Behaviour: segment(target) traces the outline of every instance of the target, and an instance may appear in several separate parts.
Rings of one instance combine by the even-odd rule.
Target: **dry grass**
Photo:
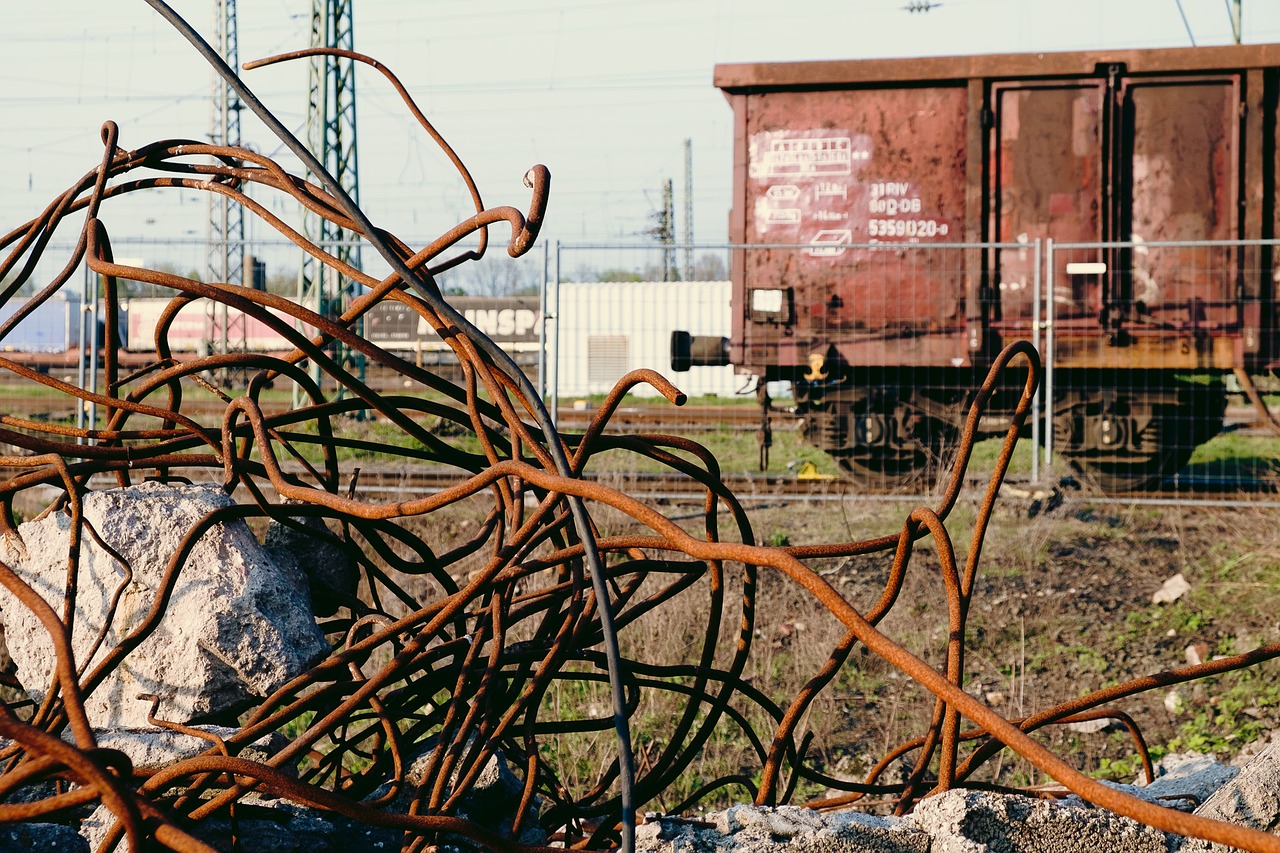
[[[1141,508],[1069,500],[1051,513],[1028,519],[1025,504],[1000,508],[985,546],[968,625],[965,687],[1010,717],[1022,716],[1106,685],[1182,665],[1187,646],[1203,642],[1214,654],[1242,650],[1280,639],[1280,532],[1272,510]],[[894,745],[925,732],[933,706],[931,695],[858,648],[802,721],[799,733],[814,736],[809,758],[824,772],[856,781]],[[1157,756],[1173,749],[1214,752],[1224,759],[1274,729],[1280,719],[1280,671],[1268,666],[1182,688],[1182,711],[1168,711],[1164,693],[1134,697],[1120,705],[1137,719]],[[743,679],[783,708],[823,664],[844,628],[791,581],[765,573],[760,582],[752,652]],[[909,507],[899,504],[847,502],[839,505],[773,507],[752,514],[758,538],[776,545],[858,540],[897,530]],[[926,661],[940,665],[946,641],[946,606],[935,555],[927,545],[918,551],[896,608],[881,625],[883,631]],[[664,664],[695,662],[710,599],[697,584],[666,608],[623,630],[624,654],[634,660]],[[738,726],[723,719],[695,762],[648,806],[665,810],[712,778],[735,773],[758,776],[760,763]],[[1138,767],[1123,729],[1084,735],[1062,727],[1044,731],[1039,738],[1088,773],[1130,781]],[[889,554],[814,564],[856,606],[864,610],[877,599],[889,570]],[[594,784],[613,745],[607,732],[559,738],[555,755],[570,786]],[[637,749],[658,754],[685,705],[681,696],[646,690],[632,721]],[[608,697],[600,686],[566,688],[549,699],[560,713],[607,716]],[[717,651],[717,665],[727,666],[740,616],[739,582],[731,570]],[[1020,758],[1001,756],[978,778],[1007,785],[1028,785],[1045,781]],[[1149,598],[1165,579],[1181,571],[1193,590],[1173,605],[1152,605]],[[964,557],[974,510],[961,505],[949,524],[959,556]],[[768,741],[774,723],[754,702],[737,703],[752,727]],[[746,800],[748,792],[740,786],[726,789],[703,805]],[[826,793],[821,787],[803,782],[795,793],[797,802]]]
[[[1201,644],[1212,654],[1239,652],[1280,638],[1280,530],[1274,510],[1122,506],[1070,496],[1056,509],[1030,517],[1026,501],[999,504],[984,547],[967,626],[965,688],[1011,718],[1024,716],[1100,687],[1182,665],[1188,645]],[[845,629],[807,593],[781,575],[762,571],[756,597],[751,652],[741,677],[760,697],[738,696],[730,703],[741,718],[722,717],[680,775],[644,793],[646,810],[671,811],[708,781],[737,774],[756,782],[762,761],[743,729],[768,743],[777,724],[768,704],[784,709],[826,661]],[[812,736],[807,761],[830,776],[858,782],[889,749],[926,731],[934,699],[876,657],[857,647],[801,721],[798,736]],[[1155,754],[1196,749],[1228,758],[1280,724],[1280,671],[1274,665],[1180,688],[1182,710],[1169,711],[1164,693],[1134,697],[1119,706],[1136,718]],[[603,669],[586,658],[566,667],[599,680],[559,679],[544,697],[540,719],[597,721],[596,729],[542,738],[541,754],[567,789],[581,794],[603,783],[616,751]],[[776,546],[860,540],[898,531],[912,503],[850,500],[841,502],[773,504],[749,513],[755,540]],[[709,576],[703,573],[673,599],[620,630],[624,658],[661,668],[698,664],[715,601]],[[926,538],[918,548],[897,605],[879,627],[908,650],[934,665],[941,665],[947,637],[946,603],[936,554]],[[1130,782],[1139,769],[1126,733],[1119,728],[1086,735],[1059,726],[1036,737],[1086,772]],[[691,701],[678,691],[642,688],[630,721],[641,776],[665,749],[685,749],[678,723]],[[890,568],[891,553],[811,563],[848,601],[864,612],[879,598]],[[474,536],[483,520],[483,500],[404,522],[440,553]],[[713,662],[723,670],[731,665],[742,618],[742,566],[726,565]],[[1003,754],[988,764],[978,779],[1017,787],[1046,781],[1023,760]],[[947,521],[959,559],[965,557],[977,508],[962,501]],[[602,536],[637,532],[633,519],[598,505],[591,512]],[[1193,585],[1190,592],[1173,605],[1151,605],[1151,594],[1178,571]],[[734,783],[700,802],[706,808],[750,800],[749,785]],[[700,531],[702,522],[697,506],[666,505],[662,512]],[[439,593],[429,578],[399,578],[408,592],[426,601]],[[490,556],[482,551],[453,567],[459,582],[483,566]],[[639,601],[670,583],[675,575],[652,575],[634,594]],[[792,799],[798,803],[830,793],[825,787],[804,780]],[[519,591],[529,595],[551,580],[535,575]],[[669,681],[690,688],[691,677],[669,677]],[[699,725],[706,720],[705,702],[695,711]],[[626,477],[620,473],[614,486],[626,492]],[[902,765],[886,781],[901,777]]]

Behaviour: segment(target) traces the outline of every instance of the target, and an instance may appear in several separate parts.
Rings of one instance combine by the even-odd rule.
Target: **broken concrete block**
[[[88,842],[69,826],[48,823],[22,822],[0,826],[0,853],[39,853],[46,851],[54,853],[89,853],[90,849]]]
[[[1152,604],[1171,603],[1177,600],[1187,593],[1191,588],[1190,584],[1180,572],[1165,581],[1160,588],[1151,597]]]
[[[1280,827],[1280,743],[1272,743],[1241,768],[1239,774],[1216,791],[1195,810],[1195,814],[1213,819],[1237,824],[1273,833]],[[1179,853],[1227,853],[1231,848],[1197,839],[1189,839],[1178,848]]]
[[[160,696],[159,718],[183,723],[224,719],[307,669],[330,651],[312,615],[306,579],[293,561],[278,559],[259,544],[242,520],[216,524],[200,537],[181,568],[159,625],[86,700],[86,708],[94,728],[145,728],[150,702],[136,699],[141,692]],[[120,597],[104,639],[85,672],[140,624],[152,608],[170,559],[187,533],[204,515],[233,503],[222,490],[212,486],[148,482],[133,487],[87,493],[83,502],[84,519],[129,566],[133,576],[87,533],[82,538],[72,646],[82,668],[118,592]],[[0,538],[0,559],[28,582],[58,614],[62,613],[71,519],[63,512],[20,525],[20,538]],[[49,636],[31,611],[5,590],[0,588],[0,617],[19,680],[36,701],[42,699],[53,679],[55,656]]]
[[[329,529],[324,519],[317,517],[298,516],[285,523],[273,519],[268,526],[263,543],[265,548],[287,554],[295,560],[308,579],[313,611],[317,616],[330,616],[356,595],[359,579],[358,564],[352,555]],[[284,506],[296,505],[296,501],[286,501]]]
[[[94,731],[98,747],[117,750],[129,757],[135,771],[148,775],[178,762],[197,756],[216,747],[215,742],[189,734],[157,728],[143,729],[130,728]],[[288,738],[277,732],[272,732],[233,753],[241,758],[265,764],[288,745]],[[237,729],[218,726],[197,726],[201,731],[225,739],[235,734]],[[296,770],[293,765],[276,768],[288,773]],[[69,731],[65,735],[68,739],[72,736]]]
[[[907,821],[852,812],[828,815],[796,806],[763,807],[739,806],[708,816],[705,821],[692,821],[680,818],[654,817],[637,829],[637,850],[653,853],[699,853],[724,850],[736,853],[929,853],[930,838]]]
[[[1113,787],[1140,798],[1179,810],[1190,811],[1239,774],[1239,768],[1221,763],[1214,756],[1192,753],[1168,753],[1154,767],[1156,778],[1148,785],[1113,785]]]
[[[352,853],[356,851],[394,851],[400,849],[404,836],[402,831],[385,827],[365,826],[335,813],[309,808],[271,797],[249,794],[241,800],[243,807],[234,822],[224,814],[208,818],[185,828],[188,833],[219,850],[241,850],[253,853]],[[87,843],[86,851],[99,849],[108,832],[116,824],[116,817],[104,806],[99,806],[80,826],[78,840]],[[129,845],[122,839],[113,850],[125,851]]]
[[[1167,853],[1170,841],[1162,831],[1074,799],[1061,802],[967,790],[955,789],[925,799],[917,805],[910,818],[933,839],[931,853],[983,853],[989,849],[1010,853]]]

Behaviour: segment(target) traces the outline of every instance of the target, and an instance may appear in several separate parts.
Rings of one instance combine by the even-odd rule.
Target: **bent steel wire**
[[[491,850],[632,846],[637,809],[684,782],[685,809],[727,788],[768,806],[792,799],[802,779],[844,792],[813,805],[857,808],[877,796],[903,814],[932,793],[974,783],[989,759],[1008,748],[1089,801],[1164,830],[1258,851],[1280,851],[1277,837],[1153,805],[1093,781],[1029,737],[1046,725],[1107,717],[1126,725],[1149,776],[1145,743],[1134,721],[1113,703],[1140,692],[1257,664],[1280,655],[1280,645],[1130,681],[1021,718],[1008,719],[962,690],[966,629],[986,529],[1040,375],[1038,356],[1025,342],[1009,345],[974,392],[957,459],[937,505],[910,510],[899,531],[862,541],[774,547],[758,545],[747,513],[704,446],[674,435],[610,435],[609,424],[627,390],[645,382],[678,406],[685,397],[661,375],[641,369],[622,378],[582,434],[557,432],[534,388],[504,352],[448,306],[433,276],[484,255],[489,225],[507,224],[512,256],[532,247],[545,214],[550,176],[544,166],[530,169],[531,208],[485,207],[465,167],[391,74],[371,59],[350,55],[386,73],[410,111],[455,164],[475,203],[475,214],[422,247],[380,230],[305,156],[315,183],[252,150],[168,139],[126,150],[113,123],[103,125],[103,160],[29,221],[0,237],[0,301],[32,294],[0,329],[0,338],[66,286],[84,264],[99,278],[108,328],[101,354],[102,392],[90,392],[0,356],[11,378],[106,413],[87,427],[4,414],[0,521],[5,537],[19,537],[17,506],[53,489],[48,511],[67,517],[69,556],[58,609],[10,566],[0,564],[0,584],[39,620],[57,664],[29,701],[10,668],[0,725],[0,821],[70,820],[95,804],[110,814],[100,849],[151,844],[177,851],[211,850],[200,825],[268,795],[402,835],[402,850],[422,851],[446,838]],[[157,714],[160,695],[142,694],[152,725],[207,740],[204,753],[142,773],[119,751],[100,747],[84,704],[166,618],[172,591],[199,539],[233,518],[304,531],[351,556],[359,584],[323,591],[329,600],[320,621],[330,651],[317,663],[237,712],[233,733],[219,736]],[[114,200],[176,187],[224,195],[362,290],[338,316],[326,316],[271,293],[119,262],[112,253],[108,215]],[[215,482],[237,502],[211,512],[185,534],[141,615],[128,623],[116,606],[133,568],[115,551],[122,580],[91,649],[77,654],[71,641],[82,552],[89,541],[108,547],[82,509],[88,492],[149,480]],[[834,778],[811,755],[805,715],[859,647],[883,659],[937,697],[927,729],[885,755],[861,784]],[[843,625],[844,635],[798,695],[782,705],[745,674],[755,643],[756,597],[764,571],[787,578]],[[949,607],[940,669],[912,654],[877,628],[897,600],[918,542],[931,541]],[[1011,363],[1027,375],[1021,398],[979,505],[964,562],[957,559],[948,519],[965,482],[979,418]],[[629,453],[698,484],[704,496],[698,532],[585,473],[594,458]],[[221,352],[178,360],[166,340],[179,314],[224,304],[275,330],[289,345],[280,352]],[[394,300],[422,319],[454,353],[463,375],[457,383],[369,342],[352,329],[374,305]],[[125,280],[171,289],[148,363],[127,365],[111,327]],[[269,194],[348,229],[381,252],[393,272],[380,280],[341,262],[284,220]],[[437,492],[384,499],[361,491],[357,465],[369,458],[454,470],[456,481]],[[860,611],[813,569],[813,561],[882,552],[889,568],[878,602]],[[702,613],[686,661],[648,661],[630,650],[627,633],[675,614]],[[517,781],[509,826],[468,820],[464,803],[499,755]],[[696,772],[700,751],[725,736],[747,743],[756,763],[708,780]],[[611,731],[617,734],[617,755],[593,754],[594,767],[571,775],[557,754],[564,738]],[[628,726],[656,695],[673,707],[660,740],[632,746]],[[396,381],[389,393],[345,369],[333,345],[351,348]],[[78,229],[78,244],[46,281],[37,274],[58,229]],[[292,138],[224,65],[220,70],[288,145]],[[349,433],[355,414],[377,422],[381,439]],[[884,781],[887,766],[913,755],[905,780]],[[248,747],[272,733],[284,737],[266,758]],[[199,36],[158,1],[148,0],[200,47]],[[309,403],[298,407],[281,402],[295,386]]]

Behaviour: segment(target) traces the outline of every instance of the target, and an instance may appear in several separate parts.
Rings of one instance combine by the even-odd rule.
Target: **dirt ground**
[[[1045,512],[1021,499],[1001,501],[980,558],[966,632],[965,689],[1014,719],[1099,688],[1280,641],[1280,509],[1261,507],[1132,506],[1091,500],[1076,493]],[[1170,752],[1210,752],[1225,760],[1257,750],[1280,725],[1280,665],[1270,661],[1249,669],[1131,696],[1113,706],[1133,716],[1155,758]],[[857,650],[806,720],[819,766],[836,776],[856,780],[895,744],[924,733],[933,705],[931,697],[882,662]],[[781,701],[796,692],[843,633],[839,625],[790,582],[766,574],[755,629],[760,682]],[[768,544],[799,545],[860,539],[897,531],[913,504],[848,501],[841,505],[780,505],[751,512],[758,539]],[[916,550],[899,600],[880,628],[930,664],[941,665],[947,636],[947,611],[936,546],[926,537]],[[1058,726],[1041,730],[1036,738],[1085,772],[1104,778],[1133,782],[1140,768],[1129,733],[1116,723],[1098,732]],[[810,563],[863,613],[879,598],[891,565],[891,552]],[[1047,782],[1029,763],[1006,755],[993,760],[978,779],[1022,787]],[[976,509],[963,501],[948,518],[947,527],[961,565],[969,549]],[[1179,573],[1190,587],[1171,602],[1153,603],[1153,595]],[[795,800],[827,793],[802,786]]]

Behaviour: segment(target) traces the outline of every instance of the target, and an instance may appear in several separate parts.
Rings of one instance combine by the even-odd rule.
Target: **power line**
[[[1195,47],[1196,43],[1192,30],[1183,8],[1181,0],[1175,0],[1178,10],[1192,46]]]
[[[310,57],[307,126],[307,143],[310,151],[335,179],[355,205],[359,205],[358,144],[356,105],[355,62],[348,55],[320,54]],[[333,276],[333,271],[308,254],[304,253],[298,279],[297,302],[325,317],[339,317],[358,291],[357,282],[344,276]],[[354,52],[354,0],[312,0],[310,44],[314,48],[335,48]],[[354,269],[361,269],[360,246],[350,244],[354,234],[313,213],[307,213],[304,219],[304,236]],[[338,346],[336,356],[340,364],[363,379],[365,366],[363,355]],[[319,385],[321,374],[319,363],[311,363],[311,377]],[[302,405],[301,389],[300,385],[295,389],[294,404]],[[362,320],[353,329],[360,333]],[[319,182],[321,174],[312,176]]]

